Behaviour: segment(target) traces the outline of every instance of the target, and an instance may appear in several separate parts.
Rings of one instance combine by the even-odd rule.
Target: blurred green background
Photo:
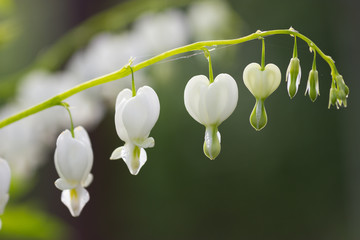
[[[347,109],[327,109],[331,79],[329,67],[318,57],[318,64],[321,95],[314,104],[304,95],[308,73],[311,68],[312,57],[306,44],[298,40],[298,50],[303,74],[299,91],[294,99],[289,100],[284,77],[292,53],[293,39],[288,36],[274,36],[266,38],[266,63],[276,63],[282,72],[282,82],[279,88],[265,103],[269,119],[267,126],[260,132],[255,132],[247,120],[256,101],[242,83],[242,71],[249,62],[260,62],[261,41],[253,41],[212,51],[214,76],[225,71],[238,80],[239,100],[236,110],[219,128],[222,135],[222,152],[216,160],[210,161],[202,152],[203,137],[205,129],[188,115],[183,104],[183,91],[188,80],[195,75],[208,73],[207,63],[203,55],[152,65],[142,72],[150,79],[146,83],[157,91],[161,106],[160,117],[150,135],[156,139],[156,147],[147,151],[148,159],[138,176],[131,176],[123,161],[108,161],[110,154],[117,147],[123,144],[116,134],[113,119],[114,111],[109,107],[101,122],[89,130],[95,156],[93,172],[95,179],[88,189],[91,199],[79,218],[72,218],[65,206],[60,202],[60,193],[53,184],[57,177],[53,162],[56,135],[48,139],[54,145],[42,153],[46,161],[26,184],[18,183],[12,189],[10,201],[2,217],[3,227],[0,233],[0,239],[159,239],[179,239],[310,240],[360,239],[360,137],[359,82],[356,74],[359,52],[358,2],[351,0],[313,0],[295,1],[230,0],[225,2],[229,7],[230,23],[214,36],[220,39],[240,37],[257,31],[293,27],[310,38],[327,54],[333,57],[350,90]],[[73,53],[85,48],[97,33],[105,32],[120,33],[133,30],[135,19],[148,11],[160,13],[172,8],[185,13],[195,1],[131,1],[59,0],[0,0],[2,7],[0,38],[0,98],[3,106],[13,99],[21,78],[32,68],[62,71]],[[200,40],[192,35],[190,41]],[[216,16],[208,15],[209,21]]]

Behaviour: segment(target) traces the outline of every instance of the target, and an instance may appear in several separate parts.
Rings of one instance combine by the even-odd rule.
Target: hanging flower
[[[221,140],[220,134],[218,131],[218,126],[231,115],[237,105],[238,95],[238,89],[235,81],[229,74],[219,74],[211,84],[209,80],[205,75],[199,75],[195,76],[190,79],[185,88],[184,95],[184,101],[186,109],[193,119],[206,127],[204,145],[204,154],[211,159],[215,159],[220,152],[221,146],[220,144]]]
[[[313,102],[316,100],[317,96],[321,95],[320,94],[319,92],[319,88],[318,71],[313,69],[311,69],[309,74],[306,91],[305,92],[305,96],[308,92],[310,98],[312,101]]]
[[[90,139],[86,131],[83,127],[80,126],[74,129],[74,137],[69,130],[66,130],[60,134],[57,140],[56,148],[54,157],[56,170],[60,178],[55,181],[55,186],[62,191],[61,200],[68,208],[73,217],[79,216],[83,208],[90,199],[89,194],[85,188],[92,182],[94,176],[90,173],[93,163],[93,154]]]
[[[117,133],[121,140],[125,141],[125,145],[114,150],[110,158],[112,160],[122,158],[127,165],[131,174],[137,175],[142,166],[144,165],[147,159],[145,148],[149,148],[154,146],[155,142],[153,138],[149,136],[151,130],[154,126],[159,116],[160,110],[160,105],[158,97],[155,91],[150,87],[146,86],[139,88],[135,96],[133,96],[131,89],[124,89],[118,94],[116,102],[115,123]]]
[[[5,207],[9,199],[9,194],[8,194],[11,176],[10,168],[8,164],[4,159],[0,158],[0,215],[3,214],[4,210]],[[0,218],[0,230],[2,225]]]
[[[252,94],[256,99],[256,103],[250,116],[250,122],[253,127],[258,131],[265,127],[267,120],[267,116],[264,104],[265,99],[273,93],[278,87],[280,83],[281,79],[281,73],[279,69],[276,65],[272,64],[267,64],[263,70],[259,64],[255,63],[251,63],[244,68],[243,76],[243,80],[245,85]]]

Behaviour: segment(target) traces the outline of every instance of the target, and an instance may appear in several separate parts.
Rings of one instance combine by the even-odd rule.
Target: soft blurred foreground
[[[94,153],[94,182],[89,186],[90,200],[78,218],[73,218],[60,200],[60,191],[53,185],[57,177],[53,159],[56,137],[65,129],[70,127],[68,115],[62,107],[55,107],[0,129],[0,155],[9,162],[12,172],[10,200],[1,219],[0,239],[12,240],[17,239],[75,239],[174,239],[319,240],[360,239],[360,137],[360,96],[358,92],[360,85],[355,72],[359,47],[357,43],[359,18],[351,0],[291,1],[190,1],[140,0],[124,2],[112,0],[103,1],[67,0],[0,0],[0,113],[1,119],[85,81],[119,69],[134,56],[135,64],[167,50],[201,40],[238,38],[256,31],[293,27],[310,38],[327,54],[333,57],[350,90],[347,109],[327,109],[331,79],[329,67],[318,57],[318,66],[321,95],[314,104],[304,94],[313,56],[305,43],[298,41],[298,50],[303,74],[299,91],[294,99],[290,100],[286,91],[285,72],[292,54],[293,40],[290,36],[273,36],[266,38],[266,63],[274,63],[281,69],[282,81],[279,89],[265,102],[269,120],[263,131],[256,132],[248,122],[255,100],[243,84],[242,71],[249,62],[260,62],[261,41],[253,41],[235,46],[217,46],[211,52],[214,74],[228,73],[236,79],[239,89],[239,101],[236,110],[219,128],[222,136],[222,148],[219,157],[213,161],[206,158],[202,149],[205,128],[193,120],[186,112],[183,101],[183,93],[186,83],[192,76],[201,74],[208,75],[208,64],[202,52],[189,53],[163,61],[134,73],[137,87],[148,85],[155,89],[160,99],[160,117],[150,135],[155,138],[155,148],[147,150],[148,160],[137,176],[132,176],[123,161],[109,161],[111,152],[123,144],[116,134],[114,122],[114,107],[116,96],[123,88],[130,87],[130,77],[89,89],[68,99],[76,126],[81,124],[89,131]]]

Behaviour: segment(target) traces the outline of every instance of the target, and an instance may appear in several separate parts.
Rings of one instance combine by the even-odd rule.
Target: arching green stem
[[[297,49],[297,43],[296,36],[294,36],[294,45],[293,54],[293,58],[296,58],[298,56]]]
[[[73,120],[71,112],[69,108],[70,107],[68,103],[63,102],[62,101],[59,105],[64,107],[67,111],[69,115],[70,119],[70,131],[73,138],[75,138],[74,131],[74,127]]]
[[[261,64],[261,71],[264,71],[265,67],[265,41],[263,37],[262,39],[262,49]]]
[[[211,57],[209,50],[207,48],[203,48],[204,54],[208,61],[209,65],[209,79],[210,83],[213,83],[214,81],[212,66]]]
[[[263,37],[274,35],[292,35],[303,40],[327,62],[331,70],[331,74],[334,76],[338,73],[335,66],[335,63],[331,57],[324,54],[319,47],[314,44],[308,37],[292,29],[278,29],[280,30],[259,31],[240,38],[227,40],[216,40],[197,42],[167,51],[133,66],[133,72],[134,72],[158,62],[164,59],[180,54],[193,51],[202,50],[206,47],[212,47],[220,45],[233,45],[246,42]],[[87,81],[59,94],[31,107],[13,115],[0,121],[0,128],[8,125],[14,122],[41,111],[60,104],[64,100],[73,95],[89,88],[122,78],[127,76],[132,73],[127,64],[119,70],[97,78]]]
[[[130,70],[131,70],[132,80],[132,97],[136,96],[136,89],[134,79],[134,74],[133,70],[131,66],[129,66]]]

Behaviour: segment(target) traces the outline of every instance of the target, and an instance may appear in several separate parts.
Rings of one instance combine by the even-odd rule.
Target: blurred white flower
[[[9,199],[9,193],[8,195],[10,185],[11,175],[10,168],[6,160],[0,158],[0,215],[3,214],[4,210],[5,207]],[[1,218],[0,220],[0,231],[2,225]]]
[[[89,201],[89,195],[85,187],[89,186],[93,179],[93,175],[90,173],[93,163],[93,154],[90,140],[86,130],[82,127],[78,127],[74,129],[74,137],[69,130],[66,130],[60,134],[57,140],[55,153],[54,156],[55,166],[60,178],[55,181],[55,184],[58,189],[62,190],[61,201],[67,206],[73,217],[79,216],[85,204]]]
[[[129,89],[125,89],[119,93],[116,102],[115,124],[117,133],[121,140],[125,141],[125,145],[114,150],[110,158],[113,160],[123,158],[129,169],[131,174],[137,175],[140,169],[146,161],[147,159],[145,148],[153,147],[155,143],[153,138],[149,136],[151,130],[154,126],[159,116],[160,110],[160,105],[158,97],[155,91],[151,87],[145,86],[138,89],[136,96],[132,96],[132,91]]]
[[[172,9],[159,13],[153,13],[149,12],[141,16],[135,21],[133,30],[134,38],[138,39],[137,46],[140,47],[142,54],[158,54],[162,52],[188,43],[189,39],[189,35],[186,17],[181,11]]]
[[[193,38],[197,41],[206,40],[210,40],[221,37],[225,34],[227,34],[230,28],[231,18],[232,16],[230,6],[224,1],[203,1],[201,2],[196,2],[191,5],[188,11],[189,26],[191,30],[191,34]]]

